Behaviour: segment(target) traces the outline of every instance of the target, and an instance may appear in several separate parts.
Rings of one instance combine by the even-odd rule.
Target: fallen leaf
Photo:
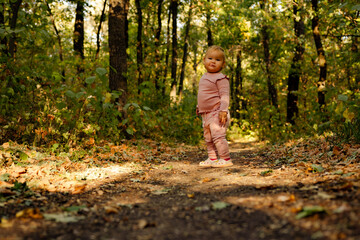
[[[43,217],[43,216],[38,208],[29,208],[22,210],[16,213],[16,218],[25,218],[38,219],[42,219]]]
[[[79,194],[84,192],[86,187],[86,184],[82,184],[84,185],[79,185],[75,186],[73,192],[72,190],[72,194]]]
[[[195,196],[195,194],[193,193],[189,193],[187,194],[188,198],[194,198]]]
[[[77,222],[85,218],[84,216],[77,216],[69,215],[71,214],[64,212],[66,213],[56,213],[48,214],[44,213],[43,215],[46,220],[53,220],[57,222],[66,223]]]
[[[0,225],[1,228],[9,228],[13,227],[14,223],[15,222],[4,218],[1,218]]]
[[[120,211],[115,207],[111,206],[105,206],[104,208],[106,213],[109,214],[116,214]]]
[[[320,206],[306,206],[304,207],[303,208],[301,212],[300,212],[296,215],[296,219],[299,219],[313,215],[317,213],[322,213],[326,212],[324,208]]]
[[[337,197],[335,195],[331,195],[325,192],[318,192],[317,196],[323,199],[332,199]]]
[[[86,208],[86,206],[84,205],[80,205],[82,206],[73,206],[67,207],[63,210],[70,212],[76,212],[82,209]]]
[[[225,208],[229,206],[230,204],[225,202],[219,201],[215,202],[214,202],[211,204],[212,208],[212,209],[216,210],[220,210]]]
[[[340,154],[341,150],[338,146],[334,146],[333,150],[333,154],[337,156]]]

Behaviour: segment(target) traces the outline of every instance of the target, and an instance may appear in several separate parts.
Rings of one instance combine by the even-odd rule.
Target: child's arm
[[[217,83],[216,82],[219,91],[220,99],[220,110],[219,117],[220,125],[224,127],[227,121],[227,115],[229,104],[229,94],[230,90],[229,81],[227,78],[223,78],[225,79],[218,80]]]

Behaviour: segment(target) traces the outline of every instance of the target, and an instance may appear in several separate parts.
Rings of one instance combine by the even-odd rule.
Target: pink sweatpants
[[[228,111],[226,125],[222,127],[220,126],[219,117],[219,111],[213,111],[213,112],[201,114],[204,134],[204,138],[207,146],[208,157],[212,159],[216,159],[218,154],[221,159],[226,159],[230,158],[228,143],[226,139],[226,132],[228,125],[229,127],[230,115]]]

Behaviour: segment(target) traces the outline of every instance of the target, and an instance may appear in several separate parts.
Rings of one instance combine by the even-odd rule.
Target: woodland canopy
[[[171,139],[193,144],[201,140],[201,120],[195,115],[197,84],[204,71],[202,60],[206,48],[211,45],[219,45],[226,49],[227,65],[223,72],[229,76],[231,85],[231,108],[232,122],[229,134],[230,140],[246,136],[274,141],[307,135],[324,134],[328,136],[335,135],[346,141],[360,141],[360,43],[359,20],[360,4],[354,0],[330,0],[326,1],[308,0],[261,1],[167,0],[0,0],[0,144],[9,141],[38,145],[68,148],[78,143],[108,140],[115,142],[130,138]]]

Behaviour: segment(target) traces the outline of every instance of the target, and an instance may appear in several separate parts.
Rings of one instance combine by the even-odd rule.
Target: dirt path
[[[151,164],[128,171],[117,169],[117,173],[113,175],[99,186],[92,187],[96,179],[89,180],[85,191],[78,194],[45,191],[39,192],[29,200],[24,195],[16,201],[3,203],[0,207],[2,218],[0,229],[0,239],[219,239],[359,239],[360,235],[359,212],[360,214],[358,174],[343,178],[337,175],[321,176],[299,171],[299,166],[284,165],[280,166],[270,164],[266,153],[259,151],[255,143],[239,143],[231,145],[231,155],[235,165],[226,169],[201,169],[197,167],[198,160],[205,158],[204,151],[194,150],[181,152],[174,158],[157,160],[157,164]]]

